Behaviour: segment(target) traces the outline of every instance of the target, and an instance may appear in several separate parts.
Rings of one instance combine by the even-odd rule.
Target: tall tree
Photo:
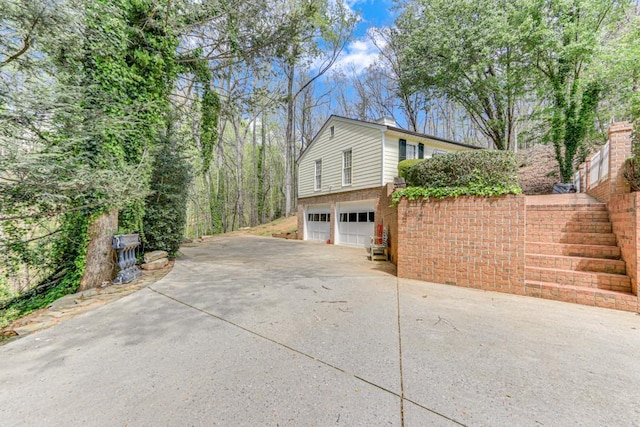
[[[284,97],[286,122],[285,141],[285,215],[290,215],[293,207],[295,175],[296,139],[294,134],[295,108],[297,99],[310,85],[329,71],[337,60],[346,43],[351,37],[356,19],[342,1],[314,0],[290,2],[289,7],[291,19],[288,26],[289,44],[279,51],[283,73],[287,82]],[[297,79],[301,72],[307,73],[307,77],[301,81]]]
[[[512,32],[511,19],[516,3],[499,0],[408,0],[401,4],[402,12],[396,22],[397,28],[392,37],[396,46],[403,46],[400,55],[402,93],[421,91],[452,100],[462,105],[479,130],[492,142],[495,148],[503,150],[511,148],[514,142],[515,106],[525,87],[522,71],[520,52]]]
[[[539,85],[542,90],[540,96],[547,101],[550,126],[549,136],[554,146],[561,178],[565,182],[571,182],[576,156],[589,131],[593,126],[594,114],[597,108],[603,84],[602,78],[595,73],[594,60],[599,49],[603,42],[604,29],[623,9],[623,4],[616,0],[524,0],[518,9],[518,26],[514,28],[514,33],[518,34],[527,56],[528,63],[537,73]]]

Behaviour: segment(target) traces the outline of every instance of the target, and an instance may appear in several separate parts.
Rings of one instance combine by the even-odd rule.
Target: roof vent
[[[394,118],[392,117],[384,116],[377,120],[376,119],[376,123],[381,124],[386,126],[397,127],[397,124]]]

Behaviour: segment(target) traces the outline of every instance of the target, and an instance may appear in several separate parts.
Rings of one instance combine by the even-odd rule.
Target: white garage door
[[[330,205],[314,205],[308,207],[306,210],[305,219],[306,227],[305,240],[310,240],[324,242],[330,239]]]
[[[341,203],[337,206],[338,216],[338,234],[336,239],[338,244],[365,247],[369,247],[370,243],[370,236],[374,234],[374,227],[375,213],[374,209],[375,203],[372,199],[368,201]]]

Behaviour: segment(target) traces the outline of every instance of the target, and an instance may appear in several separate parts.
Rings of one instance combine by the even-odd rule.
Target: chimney
[[[387,126],[393,127],[397,127],[397,124],[394,118],[393,117],[385,116],[377,120],[376,119],[376,123],[381,124]]]

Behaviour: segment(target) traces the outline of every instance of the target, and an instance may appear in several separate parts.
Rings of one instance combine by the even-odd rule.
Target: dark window
[[[320,215],[320,221],[323,222],[327,222],[327,214],[325,213],[321,214]]]
[[[353,212],[348,214],[348,222],[357,222],[357,213]]]
[[[407,145],[406,140],[402,139],[400,139],[399,142],[399,161],[402,161],[406,159],[407,153]]]
[[[420,143],[418,145],[418,158],[420,159],[424,159],[424,144]]]
[[[375,213],[373,212],[369,212],[368,215],[368,222],[375,222]]]
[[[319,221],[319,214],[314,214],[313,222],[314,221]]]
[[[330,129],[330,135],[332,138],[335,134],[335,130],[334,126],[331,126]]]
[[[368,218],[368,213],[366,212],[359,212],[358,215],[358,222],[367,222]]]

